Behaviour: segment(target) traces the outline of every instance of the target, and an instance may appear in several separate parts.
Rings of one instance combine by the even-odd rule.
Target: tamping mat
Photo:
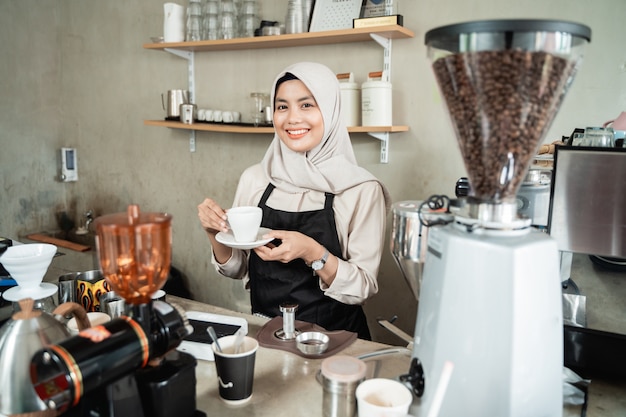
[[[322,327],[312,323],[295,320],[295,329],[301,332],[317,331],[326,334],[329,338],[329,344],[327,349],[324,353],[311,355],[302,353],[297,347],[295,339],[291,340],[283,340],[276,337],[275,332],[283,327],[283,320],[281,316],[277,316],[272,319],[263,326],[258,332],[256,337],[259,344],[264,347],[284,350],[308,359],[319,359],[334,355],[344,349],[356,340],[357,336],[356,333],[343,330],[335,331],[327,331]]]

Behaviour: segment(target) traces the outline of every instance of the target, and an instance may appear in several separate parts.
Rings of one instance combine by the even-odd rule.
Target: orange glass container
[[[167,279],[171,263],[171,249],[172,245],[171,224],[172,216],[165,213],[140,213],[139,206],[130,204],[126,213],[119,213],[102,216],[94,220],[97,236],[96,243],[101,269],[105,278],[113,291],[120,295],[127,303],[135,305],[150,303],[151,295],[163,287]]]

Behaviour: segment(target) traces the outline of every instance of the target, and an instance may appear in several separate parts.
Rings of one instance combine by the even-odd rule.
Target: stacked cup
[[[188,41],[197,41],[201,40],[202,12],[202,8],[200,0],[189,0],[187,11],[187,28],[185,40]]]
[[[305,26],[308,19],[308,15],[309,14],[305,15],[304,10],[305,4],[304,6],[303,0],[289,0],[285,21],[285,31],[287,34],[298,33],[302,33],[306,31]]]
[[[219,36],[220,16],[220,5],[219,0],[207,0],[204,4],[202,18],[202,38],[206,40],[217,40]]]
[[[221,0],[221,13],[220,26],[219,39],[231,39],[235,38],[239,36],[238,29],[238,19],[237,8],[233,0]]]
[[[253,37],[255,30],[259,25],[258,18],[258,6],[256,0],[245,0],[242,5],[241,10],[240,35],[242,37]]]

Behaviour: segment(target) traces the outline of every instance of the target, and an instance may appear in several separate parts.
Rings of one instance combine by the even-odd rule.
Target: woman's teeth
[[[292,135],[299,135],[304,134],[309,130],[305,129],[301,129],[297,130],[288,130],[288,133]]]

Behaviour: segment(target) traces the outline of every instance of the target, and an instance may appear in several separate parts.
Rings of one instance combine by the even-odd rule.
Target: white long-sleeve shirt
[[[378,287],[377,279],[384,243],[386,207],[382,187],[377,181],[369,181],[335,195],[333,207],[339,241],[342,249],[342,257],[346,260],[338,259],[338,267],[335,279],[329,287],[319,279],[320,287],[325,295],[347,304],[359,304],[377,293]],[[267,200],[267,206],[284,211],[296,212],[323,209],[325,200],[324,192],[310,191],[302,193],[287,193],[275,188]],[[241,176],[232,206],[257,205],[270,181],[259,163],[245,170]],[[212,256],[212,261],[219,273],[225,276],[237,279],[243,279],[246,286],[249,280],[248,271],[249,250],[233,249],[232,256],[224,264],[220,264]]]

